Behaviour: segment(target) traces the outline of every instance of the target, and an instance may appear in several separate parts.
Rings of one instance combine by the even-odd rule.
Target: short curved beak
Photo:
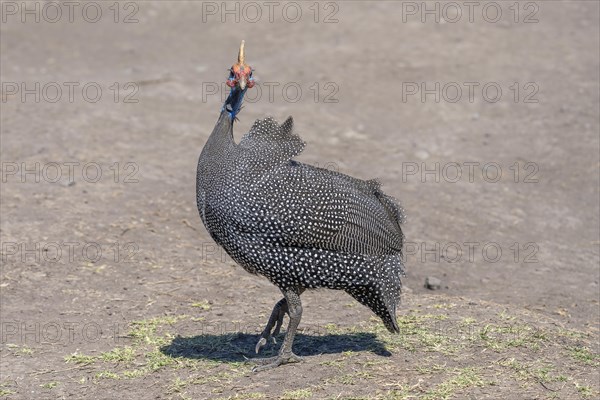
[[[246,88],[247,84],[246,78],[247,77],[243,76],[239,78],[238,83],[241,90],[244,90]]]

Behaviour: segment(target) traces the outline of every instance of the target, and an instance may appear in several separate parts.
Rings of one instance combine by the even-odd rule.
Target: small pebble
[[[427,277],[425,280],[425,288],[429,289],[430,290],[437,290],[441,289],[441,280],[437,278],[433,277]]]

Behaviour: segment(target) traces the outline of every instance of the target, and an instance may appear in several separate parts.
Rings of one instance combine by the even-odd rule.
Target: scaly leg
[[[287,304],[290,320],[284,341],[278,355],[279,356],[261,359],[254,359],[253,361],[264,365],[255,367],[252,371],[257,372],[273,368],[284,364],[298,362],[302,359],[292,352],[292,347],[297,328],[300,322],[302,314],[302,308],[300,294],[303,290],[293,289],[282,291]]]

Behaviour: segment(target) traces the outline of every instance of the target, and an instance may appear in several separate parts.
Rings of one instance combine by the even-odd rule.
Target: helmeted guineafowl
[[[252,70],[244,61],[244,45],[242,41],[237,64],[233,66],[227,83],[232,89],[222,108],[220,116],[200,156],[197,171],[197,204],[201,218],[211,236],[238,263],[249,272],[266,277],[281,290],[284,296],[275,306],[256,347],[256,353],[272,337],[278,334],[285,314],[291,318],[279,355],[266,361],[262,369],[300,360],[292,351],[292,344],[302,313],[300,296],[305,289],[324,288],[344,290],[379,316],[390,332],[398,332],[396,310],[401,290],[403,233],[400,226],[405,216],[396,201],[382,192],[377,181],[365,181],[329,170],[315,167],[291,160],[304,149],[305,143],[293,131],[293,121],[291,116],[281,125],[271,118],[257,120],[239,144],[235,144],[232,129],[247,89],[254,85]]]

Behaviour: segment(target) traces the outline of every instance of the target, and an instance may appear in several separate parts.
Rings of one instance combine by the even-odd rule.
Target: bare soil
[[[498,399],[583,399],[600,397],[599,313],[600,241],[599,3],[590,1],[504,2],[479,4],[470,23],[468,7],[459,1],[462,18],[439,2],[441,20],[421,12],[421,2],[382,2],[278,3],[271,23],[268,6],[257,1],[260,17],[245,3],[151,1],[122,3],[83,3],[74,9],[71,23],[66,5],[59,16],[43,3],[26,3],[33,14],[24,12],[25,2],[2,2],[1,38],[1,282],[0,396],[12,399],[215,399]],[[225,93],[224,80],[242,39],[246,40],[247,59],[259,80],[235,127],[238,140],[255,119],[270,115],[281,121],[293,114],[297,131],[309,144],[299,160],[367,179],[380,178],[386,192],[398,198],[408,213],[405,294],[398,315],[401,335],[389,335],[377,318],[344,293],[321,290],[303,294],[304,312],[295,348],[305,361],[262,373],[251,373],[254,344],[279,294],[275,286],[235,265],[212,241],[200,221],[195,204],[196,160],[216,121]],[[441,279],[441,288],[433,292],[423,286],[429,275]],[[266,348],[265,355],[276,354],[279,342]],[[103,12],[98,22],[92,22],[96,5]],[[503,11],[498,21],[493,22],[495,4]],[[291,7],[301,8],[299,21]]]

